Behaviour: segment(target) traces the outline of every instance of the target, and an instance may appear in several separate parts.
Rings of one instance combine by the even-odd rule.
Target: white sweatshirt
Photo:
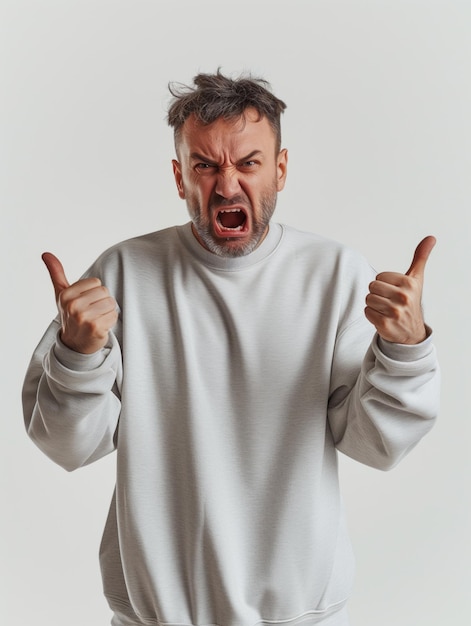
[[[217,257],[201,247],[187,224],[126,241],[105,252],[86,275],[99,276],[119,303],[120,317],[106,349],[91,356],[69,351],[56,337],[59,326],[55,320],[35,351],[24,385],[25,420],[30,436],[47,455],[69,471],[90,463],[117,448],[117,483],[100,551],[105,594],[114,613],[113,626],[197,626],[313,625],[345,626],[345,603],[352,585],[353,561],[339,494],[336,449],[368,465],[387,470],[399,461],[431,427],[437,412],[439,373],[431,338],[416,346],[393,345],[380,339],[364,316],[364,299],[375,272],[357,253],[329,240],[273,223],[264,242],[250,255],[233,259]]]

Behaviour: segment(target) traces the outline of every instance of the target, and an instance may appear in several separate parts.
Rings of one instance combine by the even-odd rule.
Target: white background
[[[176,195],[170,164],[173,154],[172,135],[165,121],[168,81],[189,82],[198,71],[252,72],[264,76],[288,106],[283,122],[283,143],[290,153],[288,184],[278,200],[277,220],[341,240],[363,252],[378,270],[406,271],[417,241],[431,233],[439,240],[427,267],[425,297],[426,318],[434,329],[443,372],[442,412],[434,430],[398,468],[385,474],[342,459],[342,483],[359,570],[350,609],[353,626],[458,626],[470,624],[470,411],[469,338],[471,155],[471,3],[467,0],[314,1],[208,1],[4,0],[0,2],[0,38],[1,368],[1,445],[0,623],[12,626],[105,626],[111,618],[101,591],[97,551],[114,480],[114,456],[69,475],[35,449],[24,432],[20,399],[21,384],[32,351],[55,312],[53,292],[39,254],[48,249],[61,257],[71,280],[77,278],[104,248],[124,238],[187,221],[185,205]]]

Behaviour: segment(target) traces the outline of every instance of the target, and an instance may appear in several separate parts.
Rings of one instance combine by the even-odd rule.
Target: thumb
[[[430,254],[436,243],[435,237],[431,236],[427,236],[419,243],[415,251],[412,262],[406,273],[407,276],[411,276],[417,278],[422,278],[424,273],[425,267]]]
[[[59,259],[51,253],[45,252],[41,257],[47,268],[54,288],[56,299],[63,290],[69,287],[69,283],[65,275],[64,269]]]

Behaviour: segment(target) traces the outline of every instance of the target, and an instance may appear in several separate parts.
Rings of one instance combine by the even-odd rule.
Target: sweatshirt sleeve
[[[22,395],[25,424],[28,434],[35,443],[48,457],[67,470],[71,471],[101,458],[114,450],[120,407],[120,392],[122,373],[122,362],[120,346],[114,334],[110,333],[108,344],[100,351],[91,355],[85,355],[74,352],[63,345],[58,337],[59,324],[56,319],[50,326],[35,351],[26,374]]]
[[[330,426],[337,448],[350,457],[365,464],[384,470],[392,468],[408,453],[433,426],[439,407],[440,373],[431,333],[425,341],[417,345],[403,345],[386,342],[376,334],[366,350],[359,373],[355,362],[364,346],[371,328],[359,319],[338,340],[332,372],[332,383],[328,414]]]

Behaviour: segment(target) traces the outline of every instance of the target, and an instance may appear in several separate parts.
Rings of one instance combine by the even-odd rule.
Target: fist
[[[54,289],[61,322],[61,341],[68,347],[77,352],[85,354],[91,354],[98,351],[106,345],[110,329],[115,325],[117,318],[116,302],[110,295],[107,289],[98,278],[87,278],[76,282],[70,285],[67,279],[61,262],[52,253],[44,253],[42,258],[49,272]]]
[[[386,340],[394,343],[409,344],[416,344],[422,342],[427,336],[421,304],[424,279],[424,270],[429,256],[436,242],[435,237],[429,236],[420,242],[416,249],[411,265],[405,274],[389,272],[384,272],[377,275],[376,280],[370,284],[366,302],[365,314],[367,318],[376,328],[378,334]]]

